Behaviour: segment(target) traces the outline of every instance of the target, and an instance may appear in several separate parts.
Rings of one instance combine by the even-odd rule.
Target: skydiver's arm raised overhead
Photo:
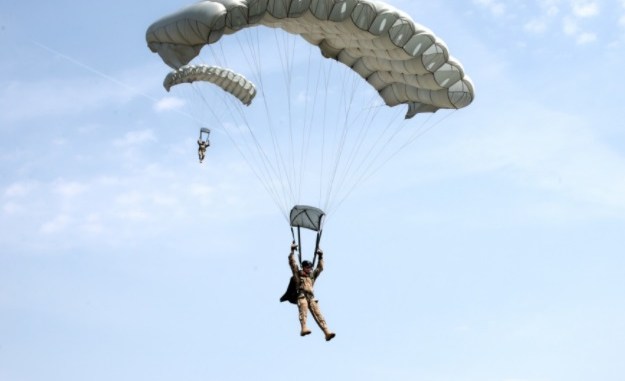
[[[313,278],[317,278],[323,270],[324,268],[323,252],[321,249],[317,249],[316,253],[319,259],[318,263],[317,264],[313,273]]]
[[[295,250],[297,250],[297,246],[294,241],[291,245],[291,250],[288,258],[290,267],[292,271],[293,275],[297,280],[299,277],[299,268],[297,262],[295,258]]]

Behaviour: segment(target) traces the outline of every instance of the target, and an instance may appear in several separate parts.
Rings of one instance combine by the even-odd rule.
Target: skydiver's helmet
[[[306,260],[302,262],[302,268],[312,268],[313,266],[312,262],[311,262],[307,260]]]

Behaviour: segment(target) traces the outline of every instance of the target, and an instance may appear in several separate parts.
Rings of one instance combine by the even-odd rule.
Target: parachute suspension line
[[[300,173],[306,173],[307,165],[307,159],[310,148],[311,135],[312,131],[313,117],[315,114],[318,86],[318,82],[315,88],[315,93],[312,99],[312,110],[309,118],[309,99],[304,99],[304,115],[302,123],[303,127],[301,134],[301,140],[299,154],[299,165]],[[312,53],[312,49],[308,48],[308,62],[306,72],[306,85],[304,93],[306,97],[312,92],[311,87],[311,83]],[[298,187],[299,191],[297,196],[301,196],[301,192],[303,188],[303,180],[304,176],[303,175],[299,177]],[[299,197],[296,202],[299,203]]]
[[[320,161],[314,164],[319,167],[319,181],[317,181],[319,188],[319,193],[316,205],[322,206],[325,143],[326,121],[328,112],[327,108],[329,76],[324,70],[325,59],[316,60],[312,59],[319,54],[313,50],[317,47],[307,46],[308,54],[308,59],[306,67],[305,86],[304,118],[302,122],[300,151],[299,170],[301,174],[299,177],[299,190],[303,189],[304,176],[308,171],[310,165],[309,154],[311,147],[313,132],[316,128],[321,128],[321,143],[316,142],[315,152],[320,152]],[[317,123],[319,115],[322,119],[321,123]],[[320,94],[323,88],[325,91],[321,97]],[[319,102],[319,98],[323,98],[323,102]],[[309,112],[309,104],[313,104],[312,105]]]
[[[269,186],[269,181],[265,178],[266,174],[260,173],[253,164],[253,160],[247,156],[245,152],[237,141],[232,135],[229,129],[225,127],[225,124],[221,117],[216,113],[214,107],[211,107],[211,103],[207,100],[202,92],[195,86],[191,84],[193,89],[202,100],[206,107],[217,121],[220,125],[216,126],[223,131],[257,178],[266,190],[272,199],[272,200],[281,211],[284,217],[288,220],[287,211],[283,209],[279,201],[278,195]],[[233,102],[226,97],[228,99],[222,102],[230,109],[238,107],[240,111],[240,105],[232,103],[229,108],[226,102]],[[251,131],[254,141],[258,145],[258,141]],[[241,110],[240,114],[245,119],[244,113]],[[249,127],[248,121],[244,121],[244,124]],[[239,129],[238,124],[236,124]]]
[[[383,166],[405,148],[411,144],[417,139],[424,135],[432,129],[441,123],[451,115],[451,112],[449,114],[428,126],[429,121],[433,118],[433,114],[429,115],[427,119],[422,123],[421,127],[416,128],[410,137],[394,151],[390,154],[374,168],[370,167],[366,173],[364,173],[357,183],[359,184],[365,181],[380,170]],[[356,187],[356,184],[341,201],[337,207],[337,209],[353,191]]]
[[[344,170],[336,189],[337,198],[339,198],[344,189],[349,189],[351,184],[355,184],[358,174],[366,160],[371,157],[370,152],[377,146],[377,141],[369,147],[366,154],[361,153],[366,150],[364,146],[366,136],[371,136],[371,128],[380,109],[379,107],[367,107],[361,124],[358,124],[358,132],[351,150],[345,162]],[[371,104],[378,95],[374,94],[370,99],[369,104]],[[332,203],[328,206],[327,211],[332,212]],[[335,200],[334,196],[331,200]],[[352,169],[356,166],[355,170]]]
[[[327,133],[327,121],[328,85],[327,73],[324,69],[324,65],[317,61],[317,66],[313,69],[317,72],[311,76],[315,79],[314,104],[314,108],[309,122],[310,128],[309,141],[311,141],[313,129],[320,129],[321,131],[315,135],[319,137],[320,141],[315,141],[316,146],[312,149],[318,153],[318,162],[309,164],[319,169],[318,172],[319,177],[317,181],[318,187],[317,192],[317,205],[322,205],[323,184],[324,164],[326,159]],[[321,116],[321,121],[317,122],[316,116]],[[315,125],[316,121],[318,125]]]
[[[328,65],[329,67],[324,70],[324,65],[320,63],[319,70],[318,81],[322,81],[324,92],[322,108],[321,114],[322,118],[321,123],[320,122],[322,128],[320,153],[321,153],[320,161],[318,164],[320,169],[319,172],[319,205],[322,205],[323,196],[323,192],[326,155],[327,131],[328,98],[330,79],[330,72],[332,71],[333,65]],[[325,211],[325,204],[324,209]]]
[[[284,212],[286,216],[290,207],[288,198],[288,194],[294,193],[290,190],[291,182],[289,179],[289,175],[282,152],[279,146],[277,135],[275,130],[270,106],[268,102],[269,98],[265,92],[264,80],[260,50],[260,40],[257,32],[255,43],[248,44],[259,48],[256,50],[251,49],[250,53],[252,56],[257,79],[260,86],[260,90],[267,119],[267,127],[270,137],[275,160],[274,164],[277,169],[277,174],[273,181],[274,187],[278,187],[282,189],[281,193],[283,201],[281,208]],[[282,179],[287,178],[286,184]]]
[[[276,158],[280,156],[279,146],[277,142],[277,138],[272,127],[273,123],[267,100],[268,98],[264,91],[265,88],[263,75],[259,34],[257,28],[255,33],[241,33],[247,40],[247,44],[249,51],[244,48],[239,38],[240,34],[235,35],[241,51],[244,52],[244,56],[249,65],[255,69],[254,75],[259,84],[263,99],[263,103],[265,108],[265,114],[268,120],[268,129],[272,138],[273,150]],[[280,181],[281,173],[286,173],[286,169],[283,168],[283,160],[277,160],[273,162],[258,142],[257,147],[262,152],[264,160],[271,166],[274,175],[271,182],[273,184],[280,184],[282,188],[284,184]],[[288,211],[289,203],[286,199],[285,192],[281,192],[283,199],[280,209],[282,210],[285,217],[288,221]],[[274,185],[272,188],[276,193],[278,188]],[[248,131],[253,135],[251,127]]]
[[[280,47],[279,52],[284,52],[278,55],[281,64],[285,88],[287,96],[287,119],[289,134],[289,139],[288,150],[285,154],[288,159],[288,163],[291,171],[287,178],[288,188],[290,192],[291,201],[294,205],[300,197],[301,186],[297,189],[297,181],[298,177],[294,159],[295,155],[293,114],[292,93],[295,42],[295,37],[287,33],[279,33],[282,38],[280,41],[278,30],[274,30],[274,38],[276,46]],[[285,166],[288,164],[285,161]]]
[[[345,90],[341,92],[340,102],[344,108],[341,133],[336,150],[334,154],[333,166],[326,194],[326,201],[324,205],[324,210],[328,210],[329,205],[332,200],[335,182],[341,166],[343,154],[345,150],[346,144],[350,129],[350,122],[351,114],[355,93],[354,89],[356,88],[355,76],[350,76],[346,75],[342,77],[343,84],[340,88],[347,89],[348,87],[346,82],[351,79],[351,88],[348,95]]]
[[[254,162],[247,160],[250,167],[255,173],[278,207],[288,222],[288,203],[284,198],[284,192],[278,192],[279,187],[274,184],[279,184],[280,174],[284,172],[280,166],[280,161],[272,161],[264,149],[247,119],[244,116],[246,130],[253,141],[256,150],[250,150],[250,152],[256,152],[257,160]],[[271,116],[264,91],[262,71],[262,65],[258,47],[260,46],[258,37],[258,33],[255,34],[251,33],[244,33],[236,34],[235,38],[245,59],[250,67],[254,68],[256,72],[252,74],[256,82],[260,84],[260,92],[263,96],[265,110],[265,114],[269,123],[269,129],[272,134],[275,152],[276,140],[271,127],[272,123]],[[223,50],[223,44],[213,44],[209,47],[216,45],[222,49],[221,54],[213,54],[217,57],[228,57]],[[247,46],[244,47],[239,36],[247,39]],[[265,171],[261,177],[260,172],[261,169]],[[262,165],[255,164],[259,161]],[[257,37],[254,40],[252,36]],[[235,141],[239,139],[230,139]],[[241,130],[241,126],[237,127]],[[243,111],[240,112],[245,115]]]
[[[404,144],[397,148],[397,150],[390,155],[379,167],[375,169],[376,172],[387,162],[395,156],[402,150],[416,140],[427,133],[432,129],[440,124],[458,110],[454,109],[446,115],[432,124],[423,128],[424,129],[417,128],[413,134]],[[427,124],[434,115],[432,113],[428,118],[423,125]]]
[[[381,151],[385,150],[385,145],[381,145],[380,142],[386,131],[384,130],[378,134],[376,139],[367,147],[364,146],[366,136],[376,136],[370,131],[379,114],[381,107],[372,107],[370,106],[366,108],[366,112],[363,118],[362,127],[359,134],[356,139],[356,144],[353,145],[351,154],[347,162],[345,172],[345,176],[343,176],[339,185],[337,193],[340,193],[344,188],[348,188],[350,183],[354,185],[364,165],[369,161],[374,161],[372,152],[377,149]],[[373,98],[371,98],[369,104],[373,104]],[[377,97],[377,94],[372,97]],[[352,169],[356,166],[355,170]]]
[[[317,233],[313,259],[312,264],[313,262],[313,267],[316,265],[317,253],[320,247],[320,242],[322,233],[322,229],[320,229]]]
[[[235,139],[230,132],[228,128],[222,128],[232,143],[247,163],[249,167],[268,193],[287,221],[288,221],[288,210],[285,202],[280,201],[280,194],[274,186],[271,186],[279,176],[278,172],[263,149],[259,139],[252,128],[244,111],[242,105],[235,103],[228,97],[224,98],[219,98],[224,105],[226,110],[235,111],[242,118],[245,129],[238,123],[234,125],[241,132],[246,131],[242,136],[249,134],[255,149],[251,149],[249,139]],[[210,44],[209,48],[214,60],[228,67],[225,57],[229,56],[224,52],[222,44]],[[225,125],[221,120],[214,112],[214,106],[202,97],[206,105],[220,122],[223,125]],[[213,49],[214,46],[218,46],[222,52],[216,53]],[[252,154],[256,160],[249,157],[245,152]],[[248,44],[252,49],[259,44]],[[242,149],[241,140],[248,149]],[[237,41],[240,43],[237,34]],[[231,111],[230,116],[234,116]],[[249,56],[245,55],[248,60]]]
[[[402,124],[395,121],[401,117],[402,112],[397,112],[394,119],[388,121],[385,128],[378,135],[374,142],[362,156],[363,160],[359,162],[355,170],[346,173],[353,173],[349,182],[344,182],[352,186],[345,185],[346,191],[336,204],[336,206],[332,206],[329,210],[333,211],[339,208],[343,203],[353,192],[357,188],[363,183],[372,175],[371,170],[374,164],[381,160],[380,156],[387,148],[393,139],[401,129]],[[387,106],[371,107],[376,110],[371,117],[370,123],[373,124],[376,118],[379,113],[380,107],[385,107]],[[391,126],[399,123],[399,127],[383,142],[384,137],[388,134]]]
[[[289,33],[281,33],[282,37],[282,43],[284,47],[284,56],[280,61],[283,65],[284,70],[283,70],[286,89],[287,99],[289,134],[289,145],[288,160],[291,165],[291,177],[289,180],[289,185],[292,191],[291,198],[292,203],[295,204],[300,197],[301,191],[301,187],[297,187],[297,171],[295,165],[295,144],[293,138],[293,109],[292,105],[293,93],[293,73],[295,45],[295,39],[294,37],[290,39],[290,47],[289,44]],[[277,41],[278,37],[277,30],[274,30],[274,35]]]

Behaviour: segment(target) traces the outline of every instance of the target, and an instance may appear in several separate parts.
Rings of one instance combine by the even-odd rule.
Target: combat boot
[[[336,335],[336,334],[327,330],[325,331],[324,332],[325,336],[325,340],[328,341],[332,340]]]
[[[307,335],[311,334],[311,330],[306,327],[306,325],[302,325],[301,331],[300,334],[302,337]]]

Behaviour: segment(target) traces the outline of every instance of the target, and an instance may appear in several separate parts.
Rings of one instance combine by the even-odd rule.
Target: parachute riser
[[[301,232],[301,228],[297,226],[297,240],[295,234],[293,227],[291,227],[291,231],[293,240],[298,247],[298,259],[301,269],[302,265],[302,247]],[[317,255],[319,248],[322,232],[322,230],[318,230],[316,237],[316,242],[313,254],[313,259],[312,261],[313,267],[316,265]]]
[[[205,141],[206,143],[210,145],[210,140],[209,142],[210,134],[210,129],[205,127],[202,127],[200,130],[199,140],[201,141]]]
[[[312,260],[313,266],[313,267],[316,265],[317,253],[319,249],[319,246],[322,233],[322,229],[320,229],[317,233],[316,243],[314,253],[313,262]]]

